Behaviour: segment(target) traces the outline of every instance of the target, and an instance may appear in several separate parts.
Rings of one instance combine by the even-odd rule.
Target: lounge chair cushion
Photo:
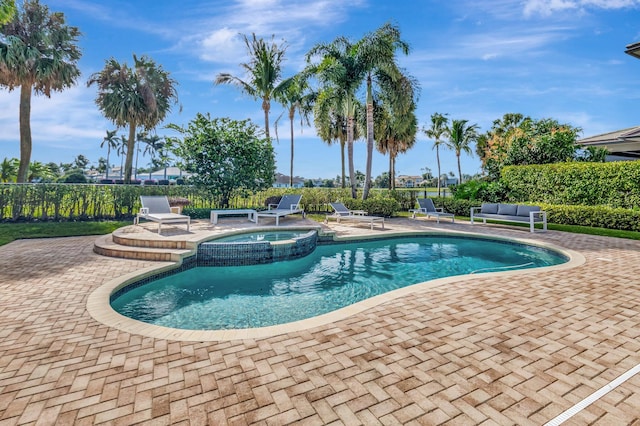
[[[497,214],[507,216],[516,216],[517,214],[518,205],[514,204],[499,204]]]
[[[498,204],[496,203],[483,203],[481,207],[481,213],[486,214],[497,214],[498,212]]]

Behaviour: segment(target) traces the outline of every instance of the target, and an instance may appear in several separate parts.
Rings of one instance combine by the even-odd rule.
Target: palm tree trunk
[[[125,168],[124,183],[127,184],[131,183],[131,178],[133,162],[133,158],[135,149],[136,139],[135,140],[136,124],[134,120],[129,123],[130,127],[129,132],[129,137],[127,145],[127,150],[125,162]]]
[[[110,152],[110,146],[109,142],[107,142],[108,146],[107,162],[106,169],[106,174],[105,178],[108,179],[109,177],[109,170],[110,162],[109,164]]]
[[[367,157],[366,164],[365,179],[362,200],[367,200],[371,183],[371,178],[372,160],[374,144],[373,115],[373,103],[371,90],[372,80],[370,74],[367,79],[367,104],[366,108],[367,144]]]
[[[290,125],[291,147],[290,170],[290,187],[293,187],[293,176],[294,154],[294,116],[295,110],[291,110],[289,115],[290,121]]]
[[[20,130],[20,160],[17,178],[17,183],[22,183],[27,182],[32,146],[32,140],[30,123],[31,101],[31,96],[32,86],[28,84],[22,84],[20,92],[20,112],[19,116]]]
[[[266,138],[270,140],[269,125],[269,118],[270,102],[268,98],[263,98],[262,109],[263,107],[265,122],[265,132]]]
[[[388,171],[389,179],[388,186],[389,190],[393,190],[394,189],[393,186],[392,176],[393,172],[393,165],[391,153],[389,153],[389,173]]]
[[[459,175],[459,179],[458,184],[461,184],[462,182],[462,178],[460,160],[460,151],[456,152],[457,158],[457,162]]]
[[[357,195],[354,165],[353,159],[354,155],[353,150],[353,132],[354,118],[350,116],[347,120],[347,145],[349,168],[349,174],[352,198],[356,199]]]
[[[438,199],[441,195],[441,167],[439,155],[439,145],[436,145],[437,166],[438,170],[437,183]]]
[[[394,190],[396,189],[395,180],[395,172],[396,174],[395,167],[395,163],[397,154],[394,153],[393,155],[390,155],[390,159],[391,163],[392,173],[390,177],[391,181],[393,182],[392,187],[393,191]]]
[[[341,175],[342,179],[341,186],[342,188],[346,188],[346,184],[345,165],[345,141],[341,139],[340,143],[341,147]]]

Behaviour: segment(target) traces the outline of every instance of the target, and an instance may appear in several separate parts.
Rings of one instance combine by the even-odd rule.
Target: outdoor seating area
[[[384,229],[384,217],[374,216],[369,216],[366,211],[360,210],[350,210],[342,203],[336,202],[330,204],[334,211],[334,213],[326,216],[325,223],[328,223],[329,219],[336,219],[337,223],[341,223],[341,221],[359,223],[369,224],[372,231],[375,223],[380,223],[382,229]]]
[[[140,198],[142,206],[134,219],[134,224],[137,225],[140,219],[146,219],[158,223],[158,235],[160,235],[162,224],[170,224],[187,223],[187,231],[189,231],[191,219],[188,215],[179,214],[180,208],[171,208],[167,196],[141,196]]]
[[[535,206],[514,204],[494,203],[483,203],[481,207],[472,207],[470,211],[470,222],[473,226],[475,219],[482,219],[484,225],[487,219],[504,222],[517,222],[530,224],[530,233],[534,232],[536,223],[541,223],[543,231],[547,231],[547,216],[546,212],[541,210],[540,206]]]

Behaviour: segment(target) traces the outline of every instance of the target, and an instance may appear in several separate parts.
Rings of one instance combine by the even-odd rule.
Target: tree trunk
[[[461,166],[460,163],[460,152],[458,152],[456,153],[457,157],[457,162],[459,175],[459,179],[458,184],[461,184],[462,182]]]
[[[347,120],[347,145],[349,168],[349,174],[352,198],[356,199],[357,195],[354,166],[353,157],[354,156],[353,149],[353,132],[354,118],[350,116]]]
[[[367,200],[371,184],[371,178],[372,160],[374,144],[373,102],[371,90],[372,81],[370,74],[367,79],[367,105],[366,116],[367,138],[367,155],[366,164],[365,179],[362,200]]]
[[[436,145],[437,166],[438,170],[437,183],[438,196],[440,199],[441,193],[441,168],[439,154],[439,145]]]
[[[395,164],[396,154],[392,152],[390,152],[391,171],[390,180],[392,182],[392,189],[394,190],[396,189],[395,180]]]
[[[108,179],[109,177],[109,169],[110,165],[109,161],[110,155],[110,145],[108,141],[108,152],[107,157],[106,174],[105,178]]]
[[[293,176],[294,154],[294,118],[295,110],[291,109],[289,113],[290,123],[291,150],[290,167],[290,187],[293,187]]]
[[[393,190],[392,178],[393,166],[392,160],[391,153],[389,153],[389,164],[388,179],[389,177],[388,188],[389,190]]]
[[[271,142],[270,138],[269,127],[269,118],[270,102],[268,98],[263,98],[262,109],[263,107],[265,122],[265,135],[267,139]]]
[[[125,168],[124,183],[129,185],[131,182],[131,178],[133,162],[133,158],[135,150],[136,138],[135,139],[136,128],[136,124],[134,120],[129,123],[130,127],[129,132],[129,137],[127,145],[127,150],[124,168]]]
[[[22,183],[27,182],[32,146],[32,140],[30,124],[31,98],[32,86],[28,84],[21,85],[20,94],[19,120],[20,126],[20,159],[17,180],[18,183]]]
[[[346,188],[346,184],[345,165],[345,141],[341,139],[340,143],[341,147],[341,175],[342,179],[341,186],[342,188]]]

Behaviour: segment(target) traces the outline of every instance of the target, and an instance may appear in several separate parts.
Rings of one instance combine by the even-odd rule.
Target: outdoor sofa
[[[487,219],[496,221],[530,223],[530,232],[534,233],[535,223],[542,223],[543,230],[547,231],[547,213],[538,206],[515,204],[493,203],[484,203],[479,207],[472,207],[470,211],[470,221],[473,226],[475,219],[481,219],[485,225]]]

